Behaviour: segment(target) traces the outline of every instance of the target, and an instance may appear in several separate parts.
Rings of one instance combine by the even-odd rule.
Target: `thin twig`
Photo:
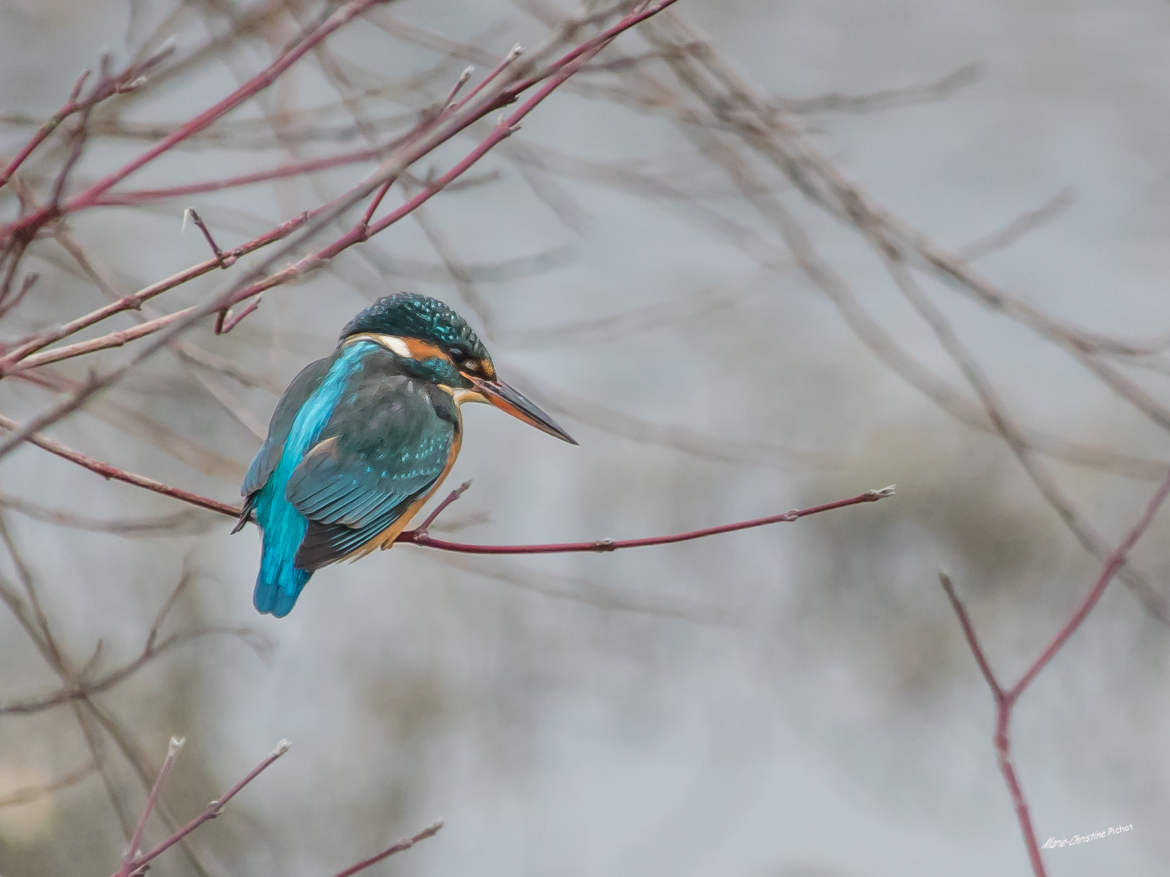
[[[448,541],[434,538],[424,531],[406,530],[399,535],[397,541],[410,543],[448,551],[477,554],[534,554],[555,553],[610,552],[617,550],[670,544],[704,538],[721,534],[779,523],[791,523],[801,518],[844,507],[878,501],[895,495],[895,487],[891,485],[883,488],[871,490],[849,498],[801,509],[795,509],[780,514],[669,535],[631,539],[604,539],[582,542],[517,545],[484,545]]]
[[[406,851],[420,842],[433,836],[442,828],[444,823],[440,820],[434,823],[411,837],[398,841],[376,855],[361,861],[337,873],[334,877],[348,877],[366,869],[379,862],[393,855]]]
[[[43,785],[19,788],[0,797],[0,807],[17,806],[26,804],[45,796],[80,783],[93,774],[97,768],[96,763],[92,760],[81,766]]]
[[[202,233],[218,263],[219,267],[226,268],[235,262],[237,257],[233,255],[227,255],[221,250],[203,219],[195,209],[188,207],[184,213],[184,220],[189,217]]]
[[[142,812],[123,860],[123,867],[118,873],[118,877],[126,877],[130,874],[133,861],[139,853],[139,845],[149,816],[155,805],[162,786],[165,782],[185,742],[184,738],[171,737],[167,754],[161,766],[154,783],[151,788]]]
[[[120,877],[125,874],[137,877],[145,872],[145,867],[153,860],[197,829],[206,822],[218,816],[229,801],[279,758],[287,752],[290,746],[288,740],[281,740],[273,751],[246,775],[219,798],[210,802],[201,813],[176,831],[169,837],[147,852],[136,856],[129,864],[129,870],[124,866],[122,870],[114,873],[113,877]]]
[[[424,519],[421,523],[414,528],[415,532],[421,534],[426,534],[430,527],[444,510],[456,501],[470,488],[472,482],[470,479],[465,481],[445,497]]]

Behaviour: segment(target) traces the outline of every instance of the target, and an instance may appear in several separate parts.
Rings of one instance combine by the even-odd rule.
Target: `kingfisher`
[[[462,403],[485,402],[565,442],[578,444],[533,402],[498,377],[491,356],[467,321],[441,301],[411,292],[380,297],[345,325],[333,354],[310,363],[295,377],[276,405],[266,436],[243,481],[244,506],[235,533],[253,516],[263,533],[261,562],[253,597],[255,609],[281,618],[290,612],[311,575],[321,567],[390,547],[449,473],[462,444]]]

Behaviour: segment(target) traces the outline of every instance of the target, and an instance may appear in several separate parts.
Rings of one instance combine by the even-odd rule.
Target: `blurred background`
[[[0,462],[1,578],[11,593],[32,584],[69,665],[93,678],[134,665],[90,698],[0,716],[0,875],[114,871],[171,734],[188,739],[145,838],[155,844],[243,775],[283,737],[294,747],[214,820],[151,867],[159,874],[330,874],[441,817],[446,827],[380,873],[837,875],[1030,873],[1027,857],[991,742],[995,708],[936,576],[951,573],[1002,681],[1013,682],[1066,620],[1102,565],[1084,545],[1116,545],[1155,488],[1167,460],[1170,190],[1170,5],[1163,3],[683,2],[617,39],[465,177],[411,216],[298,283],[275,288],[237,329],[217,337],[208,319],[46,434],[86,455],[230,503],[280,392],[302,365],[331,351],[342,324],[377,296],[406,288],[445,299],[480,329],[501,373],[548,409],[581,443],[573,449],[481,406],[465,413],[466,441],[448,487],[473,479],[435,534],[480,543],[540,542],[671,533],[838,499],[897,482],[897,498],[763,529],[619,554],[476,558],[405,546],[317,574],[287,619],[256,616],[249,601],[260,549],[254,527],[231,538],[229,519],[100,477],[28,445]],[[1019,702],[1012,727],[1015,757],[1040,842],[1132,824],[1125,835],[1045,853],[1053,875],[1159,874],[1168,856],[1170,561],[1163,514],[1090,618]],[[483,75],[514,45],[575,44],[621,15],[619,7],[506,0],[443,5],[401,0],[363,14],[257,98],[121,183],[116,193],[201,183],[385,144],[442,98],[469,62]],[[74,3],[10,0],[0,12],[0,164],[16,153],[106,49],[118,68],[176,36],[176,50],[145,87],[96,109],[70,192],[112,171],[260,70],[330,7],[297,0]],[[223,247],[235,246],[339,194],[376,168],[376,159],[277,180],[83,211],[31,246],[21,265],[41,280],[0,323],[5,343],[84,313],[209,257],[205,240],[182,216],[194,206]],[[0,612],[0,709],[59,691],[61,679],[10,611]],[[131,345],[37,369],[44,379],[0,381],[0,413],[26,423],[89,373],[125,361]],[[386,199],[393,207],[464,155],[491,129],[488,120],[424,158]],[[221,294],[249,261],[175,288],[143,309],[147,319]],[[71,150],[66,136],[51,139],[20,171],[25,185],[44,194]],[[183,581],[155,639],[183,638],[138,664],[154,620]],[[20,213],[12,187],[0,191],[0,222]],[[133,312],[78,338],[135,325]],[[1015,452],[986,410],[1006,416]]]

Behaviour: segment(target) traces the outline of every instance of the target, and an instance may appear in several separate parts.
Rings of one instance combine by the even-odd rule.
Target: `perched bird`
[[[332,355],[309,364],[294,379],[277,404],[265,440],[251,464],[241,489],[246,500],[236,533],[252,515],[263,532],[262,556],[253,599],[257,611],[283,617],[290,611],[313,572],[326,565],[390,547],[447,475],[462,445],[461,403],[486,402],[568,443],[577,443],[535,404],[497,377],[490,355],[467,322],[441,301],[420,295],[401,293],[381,298],[348,322]]]

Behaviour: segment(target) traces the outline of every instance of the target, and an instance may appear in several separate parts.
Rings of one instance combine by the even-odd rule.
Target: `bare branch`
[[[399,841],[377,854],[367,859],[361,861],[337,873],[334,877],[349,877],[364,870],[393,855],[406,851],[418,843],[435,835],[443,826],[443,821],[438,821],[412,836]]]
[[[111,877],[137,877],[145,872],[147,865],[168,849],[182,840],[206,822],[220,814],[227,803],[274,762],[288,751],[290,744],[285,740],[281,740],[275,749],[245,776],[217,799],[210,802],[202,812],[152,849],[144,853],[136,855]]]
[[[118,873],[118,877],[128,877],[133,861],[139,853],[139,846],[146,823],[155,804],[162,786],[165,782],[185,741],[183,738],[172,737],[169,744],[168,751],[149,794],[125,855],[122,868]]]

